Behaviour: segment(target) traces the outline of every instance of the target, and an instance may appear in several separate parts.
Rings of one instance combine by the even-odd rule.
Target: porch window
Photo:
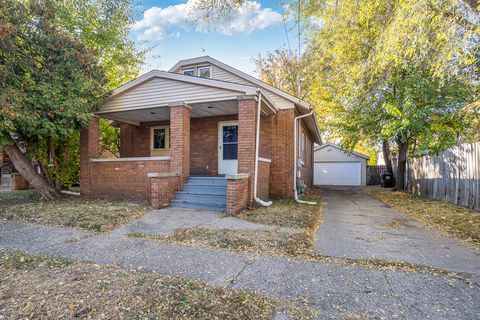
[[[154,150],[159,150],[168,149],[169,147],[169,128],[167,127],[152,127],[151,130],[151,149]]]
[[[191,76],[195,76],[195,69],[191,68],[193,69],[186,69],[182,70],[182,74],[185,75]]]
[[[238,126],[224,126],[223,129],[223,159],[226,160],[234,160],[238,159]]]
[[[199,67],[198,70],[198,76],[202,78],[211,78],[211,67],[209,66],[205,66],[207,67]]]

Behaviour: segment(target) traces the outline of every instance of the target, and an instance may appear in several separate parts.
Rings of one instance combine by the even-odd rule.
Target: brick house
[[[322,143],[312,107],[308,103],[210,57],[206,56],[180,61],[167,72],[154,70],[147,73],[115,90],[96,113],[89,127],[81,131],[81,193],[89,197],[132,199],[149,201],[154,207],[175,206],[233,212],[237,212],[257,201],[261,203],[269,199],[293,197],[298,184],[312,185],[313,175],[313,145]],[[120,158],[99,158],[99,117],[115,121],[120,126]]]

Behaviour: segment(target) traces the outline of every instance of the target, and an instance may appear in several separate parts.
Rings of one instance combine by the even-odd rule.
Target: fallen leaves
[[[300,228],[306,228],[313,229],[318,228],[321,222],[321,213],[322,209],[320,193],[319,189],[313,188],[307,192],[308,199],[316,201],[318,205],[312,205],[300,204],[290,199],[285,199],[274,201],[272,206],[266,207],[257,207],[251,210],[246,210],[237,215],[238,218],[249,221],[263,224],[283,227]]]
[[[75,228],[79,228],[97,232],[106,232],[141,216],[150,208],[146,204],[123,201],[93,200],[87,199],[77,196],[66,196],[63,200],[49,201],[40,200],[39,194],[31,190],[24,191],[12,191],[0,192],[0,219],[7,221],[36,223],[47,225],[58,225]]]
[[[166,276],[140,270],[127,270],[112,266],[102,266],[90,263],[72,262],[67,263],[63,260],[45,256],[29,255],[19,251],[0,251],[0,271],[2,278],[0,285],[0,314],[12,319],[25,318],[59,319],[57,318],[134,319],[271,319],[277,310],[285,313],[303,315],[295,318],[310,319],[316,314],[306,306],[299,306],[292,302],[274,300],[253,292],[217,288],[199,281],[185,279],[180,277]]]
[[[392,207],[403,212],[433,229],[440,231],[444,235],[458,238],[474,248],[480,249],[480,213],[469,209],[451,204],[447,202],[428,199],[403,192],[393,192],[387,189],[377,188],[366,188],[365,192]]]

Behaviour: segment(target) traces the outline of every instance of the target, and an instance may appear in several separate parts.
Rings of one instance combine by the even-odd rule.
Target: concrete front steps
[[[176,207],[200,209],[214,211],[226,211],[227,189],[227,180],[223,177],[191,176],[185,184],[182,191],[176,192],[176,199],[171,201],[171,206]]]

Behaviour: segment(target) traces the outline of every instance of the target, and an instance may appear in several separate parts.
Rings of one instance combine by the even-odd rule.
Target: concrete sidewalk
[[[393,319],[477,319],[480,312],[480,275],[463,275],[456,277],[441,275],[395,271],[382,271],[353,265],[341,265],[312,262],[281,257],[258,256],[251,254],[243,254],[211,249],[175,246],[128,238],[120,233],[100,235],[87,232],[55,227],[21,224],[0,224],[0,248],[18,248],[30,253],[39,253],[80,260],[91,261],[102,264],[114,264],[128,268],[143,268],[169,275],[178,275],[207,282],[216,286],[229,287],[234,289],[255,290],[273,298],[292,299],[306,297],[311,305],[321,313],[321,319],[334,319],[351,314],[359,315],[363,317]]]

